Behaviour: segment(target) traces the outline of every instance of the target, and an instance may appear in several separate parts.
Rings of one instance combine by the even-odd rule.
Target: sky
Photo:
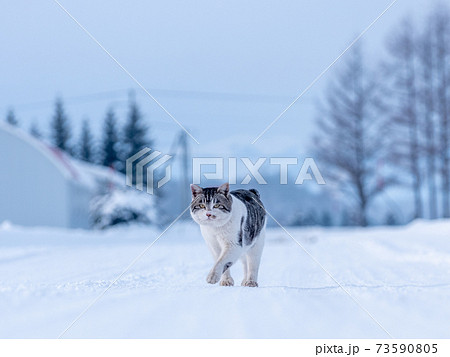
[[[79,1],[60,0],[61,5],[133,76],[201,143],[190,140],[193,155],[216,156],[305,156],[310,150],[310,138],[314,131],[315,105],[345,58],[345,54],[254,146],[250,143],[389,5],[391,1],[330,0],[314,1],[194,1]],[[98,136],[106,110],[113,105],[122,121],[126,111],[129,92],[133,90],[149,124],[158,150],[168,152],[180,128],[53,0],[35,1],[18,0],[3,3],[0,15],[0,115],[4,117],[9,107],[14,109],[22,126],[28,128],[33,120],[47,134],[55,97],[59,94],[63,99],[76,136],[80,129],[82,120],[87,118]],[[362,38],[364,49],[369,59],[375,62],[382,59],[384,45],[392,30],[408,14],[422,22],[431,2],[423,0],[399,0]]]

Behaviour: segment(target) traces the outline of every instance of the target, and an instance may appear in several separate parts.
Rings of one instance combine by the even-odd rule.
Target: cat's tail
[[[255,189],[250,189],[249,191],[253,193],[259,198],[260,198],[260,193]]]

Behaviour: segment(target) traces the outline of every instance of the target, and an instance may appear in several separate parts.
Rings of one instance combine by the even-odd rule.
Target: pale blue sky
[[[230,154],[241,156],[248,154],[301,156],[305,153],[314,124],[314,103],[338,68],[334,67],[252,148],[250,143],[314,78],[338,56],[343,49],[387,7],[390,1],[330,0],[314,1],[194,1],[113,1],[61,0],[61,4],[82,24],[201,142],[199,147],[192,141],[194,153],[211,156]],[[158,149],[167,151],[179,128],[156,104],[152,102],[118,66],[51,0],[35,1],[17,0],[13,2],[3,2],[0,17],[0,113],[3,117],[8,107],[13,106],[23,127],[28,128],[32,120],[36,120],[42,129],[47,130],[55,96],[60,93],[66,100],[66,106],[77,134],[83,117],[90,118],[96,131],[109,103],[114,102],[119,114],[126,110],[127,88],[136,88],[137,97],[146,116],[154,129]],[[421,22],[433,2],[422,0],[399,0],[374,26],[364,37],[364,47],[375,62],[381,59],[384,42],[392,29],[405,15],[410,14]],[[90,94],[106,93],[97,97]]]

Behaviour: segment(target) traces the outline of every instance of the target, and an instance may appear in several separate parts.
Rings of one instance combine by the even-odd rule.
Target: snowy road
[[[388,337],[383,328],[396,338],[450,338],[450,221],[430,222],[417,222],[406,227],[361,229],[288,229],[294,236],[344,287],[363,307],[358,306],[295,242],[280,229],[269,230],[260,273],[260,288],[224,287],[207,285],[205,279],[212,261],[196,226],[187,224],[174,226],[65,334],[65,338],[348,338],[365,338]],[[89,305],[160,232],[146,228],[117,229],[106,232],[12,227],[4,223],[0,228],[0,338],[35,337],[55,338]],[[238,286],[242,277],[240,264],[231,269]],[[373,321],[367,311],[383,326]]]

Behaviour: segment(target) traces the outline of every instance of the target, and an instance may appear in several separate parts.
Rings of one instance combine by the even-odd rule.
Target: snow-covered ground
[[[65,338],[358,338],[388,337],[381,327],[359,306],[281,229],[270,229],[261,267],[259,288],[246,288],[238,286],[242,276],[240,263],[231,269],[238,287],[209,286],[204,280],[213,262],[196,226],[181,222],[172,227],[135,265],[68,330]],[[450,338],[450,221],[424,222],[420,221],[405,227],[358,229],[288,229],[293,235],[394,338],[424,337],[431,338]],[[16,227],[4,223],[0,228],[0,338],[56,338],[161,232],[149,228],[121,228],[103,232],[93,231]]]

